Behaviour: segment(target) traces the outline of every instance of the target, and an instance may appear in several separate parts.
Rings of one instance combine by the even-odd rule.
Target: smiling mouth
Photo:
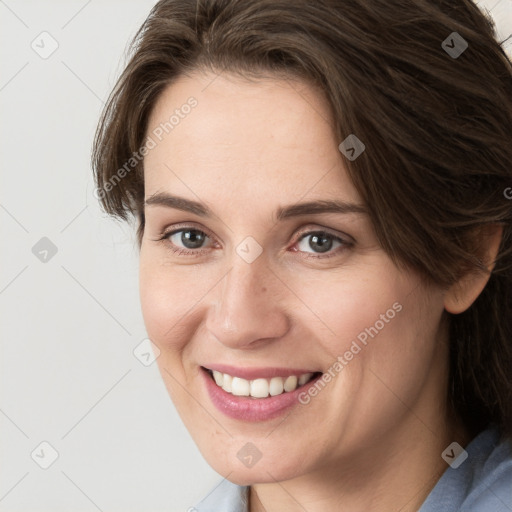
[[[225,373],[203,367],[200,367],[207,372],[218,387],[235,396],[249,397],[258,399],[262,399],[292,392],[301,387],[307,384],[321,374],[321,372],[310,372],[297,375],[290,375],[286,377],[277,376],[270,378],[259,378],[252,380],[248,380]]]

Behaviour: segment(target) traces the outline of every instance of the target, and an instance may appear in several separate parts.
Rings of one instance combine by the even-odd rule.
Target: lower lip
[[[217,409],[229,417],[239,420],[251,422],[259,422],[269,420],[277,417],[283,414],[289,409],[295,405],[299,404],[298,397],[303,392],[317,380],[322,375],[319,375],[304,385],[299,387],[292,392],[285,392],[279,395],[262,398],[256,398],[241,396],[236,396],[225,391],[216,384],[209,373],[201,367],[201,372],[205,381],[206,388],[211,400]]]

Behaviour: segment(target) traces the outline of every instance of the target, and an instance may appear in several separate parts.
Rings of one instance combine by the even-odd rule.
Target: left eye
[[[338,246],[344,245],[344,241],[338,237],[328,233],[320,231],[321,232],[313,232],[307,233],[301,237],[297,243],[298,249],[304,252],[310,252],[306,248],[312,249],[313,252],[320,253],[324,253],[330,251],[335,243],[339,244]],[[309,238],[309,242],[305,245],[304,241]]]
[[[179,246],[178,241],[183,245],[185,249],[197,249],[201,248],[205,240],[209,238],[205,233],[199,230],[195,229],[180,229],[182,230],[175,231],[164,236],[172,243]]]

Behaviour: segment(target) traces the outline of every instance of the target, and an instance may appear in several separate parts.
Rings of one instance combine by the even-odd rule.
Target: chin
[[[212,450],[210,446],[202,449],[198,446],[206,462],[219,474],[235,484],[244,486],[262,483],[272,483],[286,481],[300,476],[306,472],[310,464],[305,458],[303,453],[296,452],[291,458],[289,454],[279,452],[272,447],[272,443],[268,443],[259,451],[249,438],[239,438],[230,439],[229,446],[224,445],[219,449]]]

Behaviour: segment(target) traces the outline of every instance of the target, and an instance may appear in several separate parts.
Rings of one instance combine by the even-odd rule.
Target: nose
[[[283,306],[283,302],[285,298],[286,287],[269,268],[265,260],[261,257],[251,263],[246,262],[235,254],[233,264],[230,270],[216,289],[214,300],[209,309],[206,321],[206,327],[221,343],[230,348],[237,349],[245,349],[259,347],[263,344],[271,342],[277,338],[284,336],[289,328],[289,319]]]

